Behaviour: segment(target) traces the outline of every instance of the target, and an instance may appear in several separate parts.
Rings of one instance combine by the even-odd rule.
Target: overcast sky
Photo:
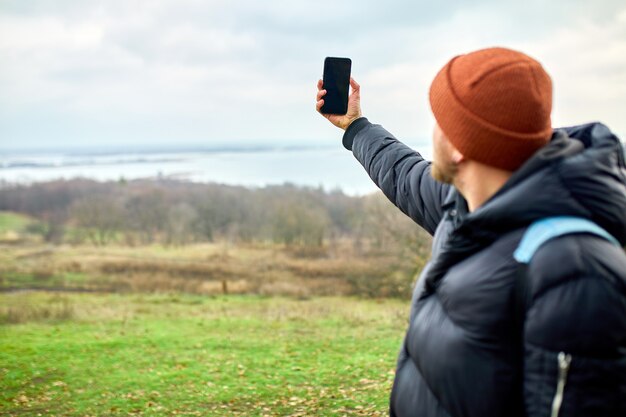
[[[342,133],[314,112],[317,79],[321,76],[324,56],[344,56],[353,59],[353,75],[362,86],[362,107],[365,115],[404,140],[430,138],[433,122],[427,99],[428,86],[438,70],[454,55],[489,46],[505,46],[521,50],[541,61],[553,78],[555,93],[553,124],[557,126],[601,120],[623,137],[626,133],[626,1],[529,0],[510,2],[501,0],[375,1],[222,0],[72,1],[0,0],[0,149],[40,147],[182,145],[216,146],[232,143],[274,143],[304,145],[339,143]]]

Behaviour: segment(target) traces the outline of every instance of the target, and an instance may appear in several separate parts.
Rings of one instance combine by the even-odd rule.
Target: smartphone
[[[351,65],[351,60],[348,58],[326,57],[324,62],[323,83],[323,87],[327,92],[323,98],[324,104],[321,109],[321,113],[326,114],[332,114],[343,115],[347,113],[349,85],[350,81]]]

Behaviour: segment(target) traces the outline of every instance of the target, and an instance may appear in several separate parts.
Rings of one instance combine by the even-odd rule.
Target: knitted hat
[[[532,154],[549,141],[552,131],[550,115],[552,103],[552,86],[550,77],[537,61],[522,53],[504,48],[489,48],[454,57],[437,74],[430,87],[430,104],[437,122],[452,144],[467,158],[502,169],[513,171],[520,167]]]

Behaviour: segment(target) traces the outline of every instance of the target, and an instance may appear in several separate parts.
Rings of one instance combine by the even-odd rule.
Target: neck
[[[512,172],[496,168],[474,161],[465,161],[459,168],[459,170],[454,180],[454,185],[467,201],[470,213],[481,206],[495,194],[506,182],[512,174]]]

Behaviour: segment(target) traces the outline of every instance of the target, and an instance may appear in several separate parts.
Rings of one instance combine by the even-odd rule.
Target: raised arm
[[[347,115],[323,115],[334,125],[345,130],[343,141],[344,146],[353,152],[358,161],[362,164],[372,179],[392,203],[431,234],[433,234],[443,215],[441,206],[450,189],[449,186],[436,181],[430,175],[430,164],[416,151],[403,144],[381,126],[372,124],[361,115],[360,102],[360,86],[351,78],[352,93],[350,94]],[[323,88],[323,81],[318,80],[317,107],[318,113],[324,102],[323,97],[326,92]]]

